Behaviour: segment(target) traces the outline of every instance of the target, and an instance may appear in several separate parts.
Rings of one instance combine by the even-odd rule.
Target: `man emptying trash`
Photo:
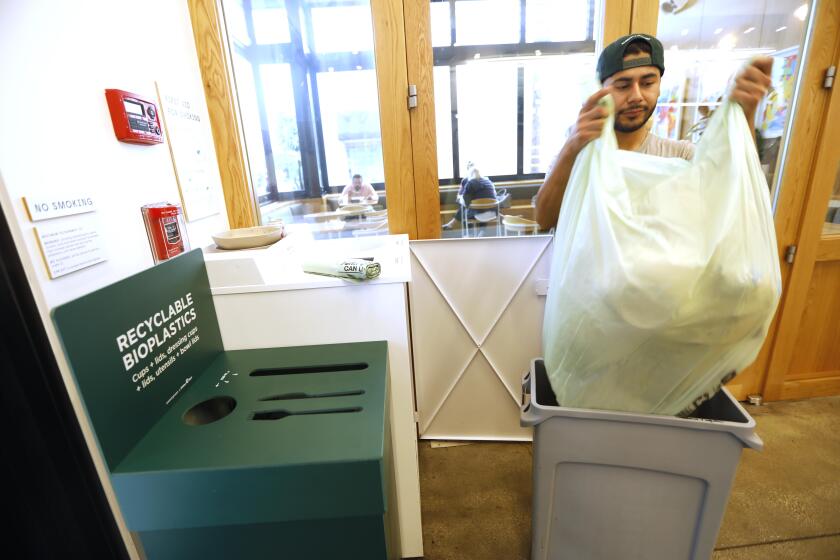
[[[660,92],[661,77],[664,72],[664,53],[662,43],[652,35],[634,34],[617,39],[602,51],[597,64],[598,77],[603,87],[585,102],[567,140],[551,166],[537,195],[536,216],[541,228],[548,229],[557,225],[561,203],[576,157],[589,142],[600,136],[607,117],[607,109],[597,104],[606,94],[611,94],[615,107],[615,134],[619,148],[657,156],[691,159],[695,148],[689,141],[678,141],[661,138],[650,133],[647,123],[654,111]],[[736,78],[729,99],[740,104],[751,127],[757,107],[771,85],[770,74],[773,59],[765,56],[753,59],[741,69]]]

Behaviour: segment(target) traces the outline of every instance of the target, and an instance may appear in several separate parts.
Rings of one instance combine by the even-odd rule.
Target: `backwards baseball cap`
[[[661,42],[656,38],[650,35],[640,34],[632,34],[620,38],[605,47],[599,57],[597,64],[597,72],[599,80],[603,83],[607,78],[620,71],[641,66],[656,66],[660,71],[660,75],[664,74],[664,51]],[[651,51],[651,55],[626,61],[624,60],[625,52],[630,45],[638,42],[647,43]]]

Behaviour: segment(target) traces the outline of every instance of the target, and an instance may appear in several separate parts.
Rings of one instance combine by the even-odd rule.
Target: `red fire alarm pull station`
[[[119,141],[141,144],[155,144],[163,142],[163,135],[156,104],[132,93],[116,89],[106,89],[105,92],[112,120],[115,135]]]
[[[141,206],[141,210],[155,264],[168,259],[184,252],[189,251],[190,245],[186,235],[186,230],[183,215],[180,206],[163,202]]]

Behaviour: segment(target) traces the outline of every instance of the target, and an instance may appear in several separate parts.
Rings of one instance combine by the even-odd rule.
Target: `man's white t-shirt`
[[[681,140],[681,141],[662,138],[649,133],[643,142],[635,151],[641,153],[663,157],[676,157],[690,160],[694,154],[695,146],[689,141]]]

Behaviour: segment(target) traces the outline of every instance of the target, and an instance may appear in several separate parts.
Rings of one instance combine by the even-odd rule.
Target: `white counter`
[[[313,240],[301,232],[293,230],[287,237],[269,247],[246,250],[228,251],[210,247],[204,249],[205,260],[213,295],[349,286],[361,284],[349,280],[305,273],[302,267],[304,260],[333,260],[337,262],[349,258],[373,257],[382,267],[381,274],[377,279],[365,281],[365,285],[409,282],[411,278],[408,239],[407,235],[395,235],[319,240]]]

